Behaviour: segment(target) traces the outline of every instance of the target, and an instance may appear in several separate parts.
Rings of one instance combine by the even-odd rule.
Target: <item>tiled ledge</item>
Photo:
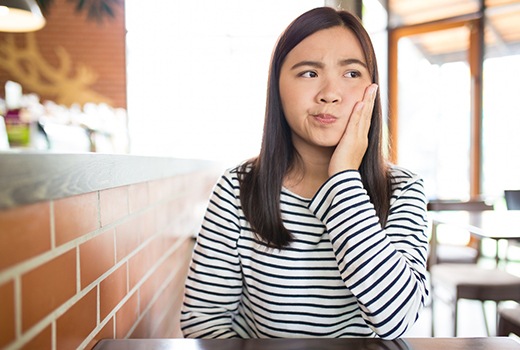
[[[63,154],[31,152],[1,152],[0,157],[0,210],[41,201],[57,199],[131,184],[185,174],[218,165],[210,161],[127,155],[119,155],[92,153],[76,154]]]
[[[199,228],[212,189],[222,170],[222,165],[207,161],[116,155],[91,154],[0,153],[0,200],[4,210],[0,210],[0,267],[0,349],[90,349],[101,338],[173,338],[182,336],[179,324],[183,288],[194,242],[192,238]]]

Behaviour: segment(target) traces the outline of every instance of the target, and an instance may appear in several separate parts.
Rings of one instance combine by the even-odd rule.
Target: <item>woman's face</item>
[[[282,106],[286,119],[291,129],[294,146],[298,149],[304,145],[315,147],[333,147],[337,145],[344,132],[355,104],[362,99],[365,89],[372,83],[361,46],[354,34],[349,29],[339,26],[321,30],[307,37],[291,50],[282,64],[279,83]]]

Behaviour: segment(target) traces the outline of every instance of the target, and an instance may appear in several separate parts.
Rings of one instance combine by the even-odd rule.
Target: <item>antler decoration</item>
[[[20,47],[16,44],[14,35],[6,35],[4,42],[0,43],[0,68],[5,70],[18,82],[30,90],[42,96],[52,96],[57,103],[70,106],[75,103],[82,105],[87,102],[112,104],[110,99],[92,90],[90,86],[97,81],[98,76],[93,70],[83,64],[77,64],[75,73],[70,55],[63,47],[56,47],[55,52],[58,59],[58,67],[51,65],[39,51],[34,33],[26,33],[25,47]]]

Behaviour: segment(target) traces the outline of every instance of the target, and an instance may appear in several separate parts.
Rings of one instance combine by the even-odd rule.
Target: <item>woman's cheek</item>
[[[338,145],[342,138],[346,130],[348,123],[349,119],[350,121],[350,116],[346,118],[345,118],[342,123],[337,123],[337,125],[334,130],[335,130],[335,134],[334,136],[335,140],[334,142],[336,147]]]

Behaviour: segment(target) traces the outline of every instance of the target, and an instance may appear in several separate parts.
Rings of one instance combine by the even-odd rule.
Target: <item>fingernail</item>
[[[378,87],[379,86],[374,84],[371,88],[370,94],[373,96],[376,94]]]

